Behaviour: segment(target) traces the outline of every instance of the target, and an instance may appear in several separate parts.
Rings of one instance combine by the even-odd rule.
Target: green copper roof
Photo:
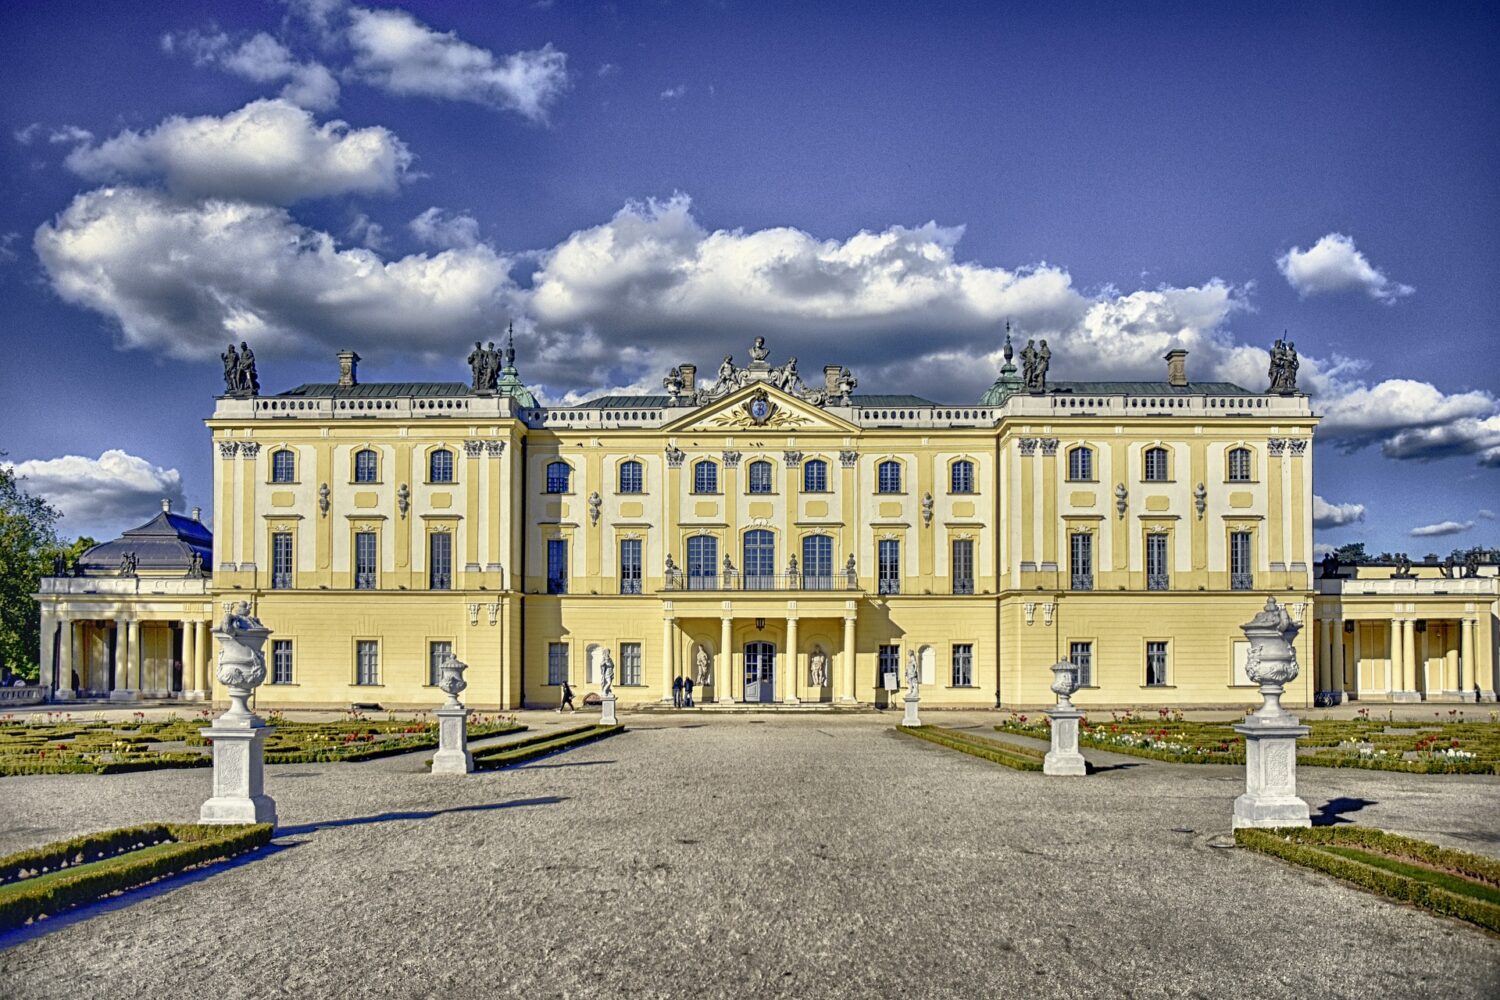
[[[537,406],[535,398],[526,386],[520,381],[517,370],[513,367],[508,366],[501,370],[496,386],[496,393],[512,397],[521,408],[533,408]]]

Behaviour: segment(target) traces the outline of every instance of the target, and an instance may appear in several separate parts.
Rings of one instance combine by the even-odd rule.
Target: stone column
[[[1399,621],[1401,645],[1401,688],[1393,694],[1393,701],[1410,702],[1421,700],[1415,685],[1416,667],[1416,652],[1414,619],[1403,619]]]
[[[59,639],[60,647],[54,698],[59,699],[71,699],[76,695],[72,687],[72,676],[74,661],[74,634],[75,624],[70,618],[63,618],[59,621],[61,626]]]
[[[675,655],[676,651],[676,640],[675,617],[668,616],[663,619],[663,648],[662,652],[663,674],[663,683],[662,704],[671,705],[673,701],[673,681],[676,675]]]
[[[1389,696],[1394,700],[1397,692],[1402,691],[1403,674],[1402,655],[1404,632],[1401,619],[1392,619],[1389,624],[1389,634],[1390,638],[1389,649],[1389,669],[1387,675],[1387,687]]]
[[[1424,628],[1418,635],[1416,642],[1418,654],[1415,660],[1415,668],[1413,676],[1413,689],[1422,694],[1425,700],[1431,700],[1433,696],[1431,680],[1431,641],[1430,624],[1424,622]]]
[[[131,687],[130,667],[133,642],[134,622],[116,620],[116,634],[114,672],[114,689],[109,696],[111,701],[132,701],[138,697],[138,692]]]
[[[841,656],[839,694],[837,700],[848,705],[854,703],[856,653],[855,644],[856,618],[846,615],[844,622],[844,641]]]
[[[1460,632],[1460,646],[1457,673],[1457,684],[1461,694],[1465,694],[1472,688],[1478,688],[1477,672],[1474,668],[1474,627],[1476,623],[1469,619],[1463,619],[1459,622]]]
[[[197,621],[194,626],[196,636],[197,672],[197,688],[203,692],[203,700],[212,702],[213,688],[209,667],[211,652],[211,639],[207,622]]]
[[[721,625],[720,640],[715,672],[716,702],[722,704],[732,703],[734,699],[731,693],[732,656],[730,647],[732,640],[731,631],[733,618],[721,617]]]
[[[1353,631],[1351,635],[1352,639],[1351,646],[1351,661],[1353,669],[1353,690],[1355,697],[1360,697],[1363,692],[1363,687],[1361,639],[1361,625],[1360,621],[1355,621]]]
[[[784,703],[793,705],[800,704],[799,694],[802,685],[798,651],[799,647],[798,637],[799,621],[798,617],[789,617],[786,622],[787,636],[787,673]]]
[[[1461,696],[1462,689],[1458,667],[1459,638],[1458,633],[1461,629],[1461,622],[1453,621],[1444,625],[1444,694],[1457,694]]]
[[[1346,694],[1346,646],[1343,620],[1334,619],[1332,623],[1331,638],[1332,666],[1333,673],[1331,689],[1337,694],[1339,703],[1345,700]]]
[[[196,630],[193,622],[185,620],[180,624],[182,635],[182,670],[181,695],[186,700],[202,700],[202,693],[195,688],[198,678],[196,640]]]

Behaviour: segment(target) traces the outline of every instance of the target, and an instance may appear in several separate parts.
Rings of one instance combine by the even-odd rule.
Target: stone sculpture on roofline
[[[241,341],[239,352],[231,342],[226,352],[220,355],[224,365],[225,395],[236,398],[250,398],[258,395],[259,391],[258,374],[254,355],[247,342]]]
[[[853,393],[859,382],[847,367],[831,366],[827,371],[825,385],[816,388],[805,385],[798,371],[796,357],[792,357],[783,365],[773,366],[767,361],[770,352],[764,337],[756,337],[750,349],[751,363],[746,367],[735,366],[733,355],[725,355],[717,370],[716,379],[710,384],[689,388],[681,366],[672,366],[661,381],[673,405],[702,405],[715,401],[751,384],[767,384],[816,406],[851,405]]]
[[[1268,375],[1270,392],[1285,395],[1291,395],[1297,392],[1296,380],[1299,362],[1294,343],[1282,337],[1276,340],[1271,351]]]

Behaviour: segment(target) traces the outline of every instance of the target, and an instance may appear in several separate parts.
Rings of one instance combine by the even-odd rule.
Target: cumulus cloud
[[[94,181],[160,177],[171,191],[185,197],[223,197],[278,204],[345,193],[389,193],[397,190],[413,159],[404,142],[381,126],[353,129],[340,120],[318,124],[309,111],[283,99],[258,100],[224,116],[172,117],[146,132],[127,130],[99,144],[81,146],[67,156],[66,165],[78,175]]]
[[[170,54],[180,51],[188,54],[198,66],[214,65],[228,72],[259,83],[288,81],[279,93],[283,99],[313,110],[328,110],[337,104],[340,91],[338,81],[327,67],[315,60],[299,61],[286,45],[265,32],[258,32],[236,45],[226,33],[188,31],[165,34],[162,39],[163,50]]]
[[[1381,449],[1383,454],[1391,458],[1424,461],[1450,457],[1474,455],[1481,466],[1500,467],[1500,413],[1483,419],[1462,417],[1441,425],[1412,427],[1401,430],[1382,442]]]
[[[1388,305],[1414,293],[1414,288],[1393,281],[1373,266],[1355,246],[1353,239],[1340,233],[1328,233],[1307,250],[1295,247],[1277,259],[1277,266],[1292,287],[1304,298],[1310,295],[1360,289],[1371,297]]]
[[[366,248],[340,248],[330,234],[298,224],[283,208],[214,199],[186,204],[153,190],[115,186],[79,194],[61,215],[38,228],[33,244],[56,292],[66,301],[98,312],[118,324],[122,346],[146,348],[182,358],[214,358],[227,338],[303,352],[357,342],[417,355],[454,351],[480,333],[491,333],[512,312],[504,307],[513,290],[509,260],[485,245],[385,260]]]
[[[1365,521],[1366,507],[1362,504],[1350,503],[1332,505],[1316,494],[1313,499],[1313,524],[1316,529],[1331,529]]]
[[[419,241],[426,245],[442,248],[471,248],[480,243],[478,221],[466,213],[451,213],[437,207],[430,207],[408,223],[408,227]]]
[[[184,493],[179,470],[160,467],[116,448],[104,451],[97,459],[74,455],[23,461],[11,465],[17,475],[26,477],[26,490],[45,498],[63,513],[62,530],[69,535],[91,535],[102,540],[148,520],[159,510],[160,499],[170,499],[180,511],[184,504]]]
[[[678,84],[678,85],[662,91],[659,96],[663,100],[675,100],[684,96],[687,92],[687,88],[685,84]]]
[[[473,102],[492,107],[513,110],[534,121],[545,122],[550,106],[568,89],[567,56],[548,44],[539,49],[499,55],[459,39],[455,32],[438,32],[402,10],[351,7],[345,40],[353,51],[353,71],[361,80],[392,93]]]
[[[57,145],[83,143],[92,141],[94,135],[89,131],[78,126],[69,124],[49,128],[38,122],[34,122],[13,131],[13,137],[20,145],[30,145],[45,134],[46,142]]]
[[[1474,527],[1474,521],[1459,522],[1448,520],[1413,528],[1409,533],[1413,537],[1437,537],[1457,534],[1468,531]]]

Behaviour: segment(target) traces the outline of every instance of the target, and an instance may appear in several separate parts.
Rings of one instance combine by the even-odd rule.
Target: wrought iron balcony
[[[1253,574],[1246,572],[1242,573],[1236,572],[1232,572],[1230,578],[1230,586],[1231,590],[1254,590],[1253,578]]]
[[[955,578],[953,581],[953,587],[952,592],[955,594],[974,594],[974,582],[972,578]]]
[[[1170,589],[1170,584],[1169,575],[1162,573],[1148,574],[1147,579],[1147,589],[1150,591],[1165,591]]]
[[[858,591],[859,586],[857,577],[842,574],[826,575],[800,574],[747,574],[736,572],[719,574],[676,574],[666,579],[663,589],[671,592],[696,591],[745,591],[756,592],[779,591]]]
[[[271,589],[276,590],[288,590],[293,588],[292,574],[288,573],[273,573],[271,581]]]
[[[1076,591],[1092,591],[1095,587],[1092,573],[1072,573],[1070,581],[1070,589]]]
[[[360,589],[371,590],[376,589],[376,574],[373,572],[356,572],[355,577],[355,589]]]
[[[900,594],[900,582],[899,578],[880,578],[878,581],[878,593],[882,595],[896,594]]]
[[[547,594],[566,594],[568,590],[566,578],[553,577],[549,577],[547,581]]]
[[[642,591],[642,581],[638,578],[624,578],[619,581],[619,593],[623,595],[639,595]]]

